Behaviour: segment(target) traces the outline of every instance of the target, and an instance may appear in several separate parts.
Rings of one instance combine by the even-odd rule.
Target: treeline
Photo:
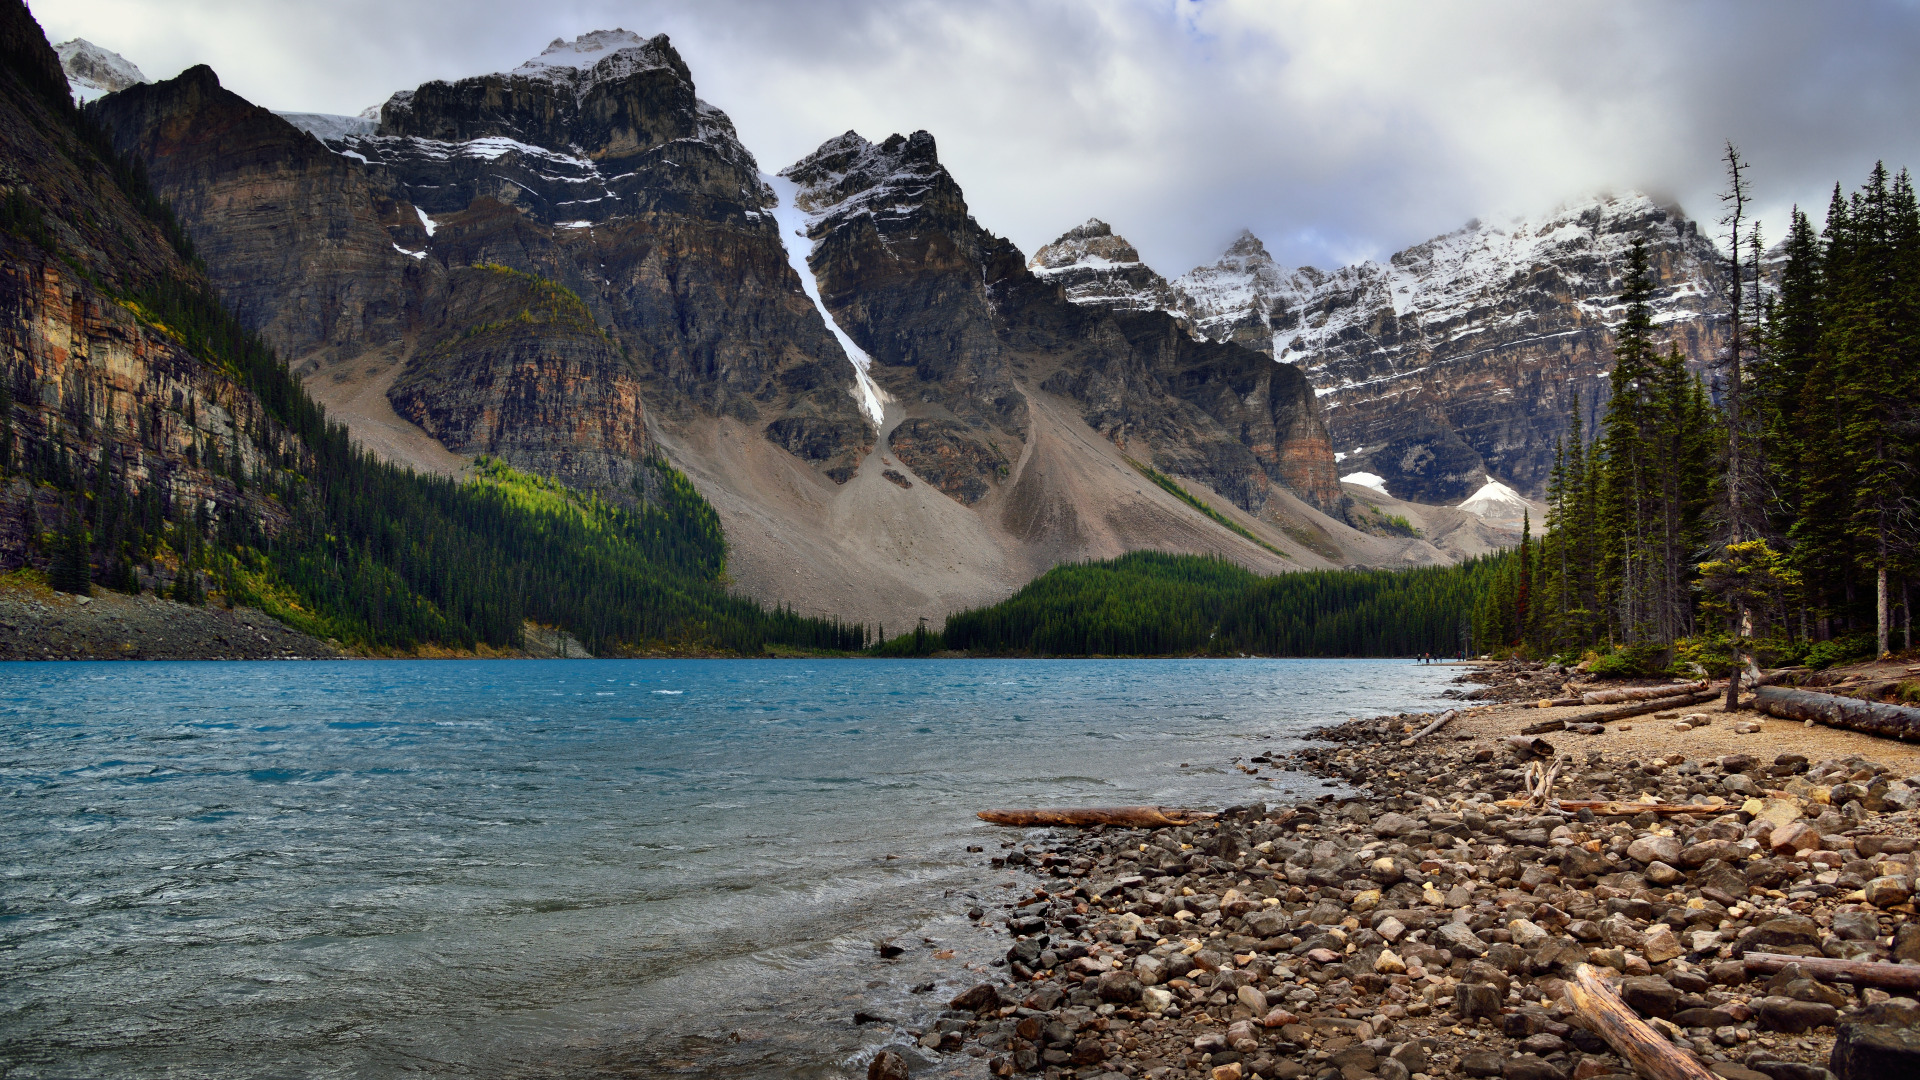
[[[865,627],[803,616],[729,594],[724,584],[725,544],[718,517],[682,474],[655,460],[629,509],[485,462],[478,478],[460,483],[384,463],[354,445],[343,425],[329,421],[264,341],[233,318],[198,271],[201,265],[169,207],[153,196],[137,160],[113,156],[105,134],[70,110],[78,139],[138,211],[156,223],[192,271],[117,291],[58,245],[43,208],[15,193],[6,201],[0,227],[51,252],[256,396],[269,419],[236,434],[251,441],[259,465],[249,470],[238,445],[191,447],[189,463],[228,478],[237,497],[217,513],[172,504],[159,483],[137,484],[104,444],[98,458],[79,459],[50,442],[16,440],[11,417],[16,393],[33,393],[24,371],[10,368],[0,380],[0,472],[15,471],[65,494],[65,518],[34,538],[48,558],[51,584],[76,592],[97,584],[132,591],[141,588],[140,567],[168,566],[172,598],[200,603],[211,585],[232,601],[252,603],[314,634],[373,651],[407,651],[423,646],[514,648],[527,621],[563,627],[598,654],[657,648],[761,654],[769,647],[846,652],[864,648],[871,636]],[[270,528],[239,496],[250,491],[291,518]],[[84,401],[75,426],[85,435]]]
[[[1577,413],[1551,477],[1546,535],[1506,557],[1476,615],[1476,641],[1481,649],[1524,648],[1543,655],[1610,646],[1652,657],[1677,645],[1681,655],[1724,669],[1739,654],[1761,653],[1771,660],[1827,662],[1912,647],[1910,587],[1920,567],[1920,215],[1911,178],[1877,165],[1862,188],[1847,194],[1837,185],[1821,231],[1796,207],[1786,242],[1769,257],[1755,230],[1740,234],[1745,165],[1729,150],[1734,254],[1729,264],[1730,342],[1708,382],[1687,372],[1677,351],[1656,348],[1645,253],[1636,248],[1625,279],[1626,320],[1618,333],[1610,393],[1600,430],[1582,434]]]
[[[1459,565],[1387,571],[1307,571],[1264,577],[1215,557],[1137,552],[1112,560],[1056,566],[1001,603],[950,615],[942,633],[919,628],[876,647],[878,655],[925,655],[944,650],[996,656],[1224,656],[1362,657],[1458,654],[1467,642],[1473,610],[1500,564],[1496,557],[1479,558]]]

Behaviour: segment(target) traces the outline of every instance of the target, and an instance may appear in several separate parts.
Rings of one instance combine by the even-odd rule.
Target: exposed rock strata
[[[164,280],[196,281],[164,235],[111,182],[89,146],[71,136],[72,106],[57,57],[23,5],[0,1],[0,198],[18,195],[40,211],[31,227],[0,232],[0,369],[12,401],[3,424],[11,443],[10,479],[0,490],[0,569],[48,565],[48,537],[73,522],[80,508],[31,476],[51,476],[103,498],[125,498],[158,519],[214,527],[234,516],[269,537],[285,525],[287,513],[256,484],[241,481],[301,467],[307,450],[267,415],[257,399],[226,373],[202,361],[129,297]],[[140,558],[108,565],[100,560],[124,558],[111,536],[94,542],[95,574],[164,587],[176,571],[169,559]]]
[[[982,229],[968,214],[958,186],[939,163],[933,138],[923,131],[874,144],[849,131],[783,173],[801,184],[801,206],[812,214],[813,266],[827,307],[879,364],[897,397],[937,404],[971,422],[1021,436],[1024,426],[1023,381],[1079,400],[1087,424],[1170,473],[1200,480],[1251,513],[1262,511],[1276,482],[1323,509],[1338,511],[1344,504],[1317,404],[1300,373],[1237,347],[1193,340],[1170,316],[1126,301],[1073,303],[1066,293],[1081,268],[1099,271],[1133,251],[1102,224],[1091,223],[1049,246],[1041,275],[1029,270],[1011,245]]]
[[[278,116],[223,88],[212,70],[202,64],[164,82],[134,86],[92,104],[89,114],[113,130],[117,152],[135,154],[145,165],[156,194],[171,203],[229,308],[244,324],[265,336],[292,364],[339,359],[398,342],[413,325],[441,267],[404,255],[388,225],[399,225],[414,214],[383,195],[358,163],[331,151]],[[411,232],[400,231],[409,248],[421,247]]]
[[[451,271],[440,320],[425,332],[406,367],[387,392],[395,410],[461,456],[496,455],[516,467],[554,477],[576,488],[606,491],[630,489],[654,448],[646,429],[640,384],[617,344],[596,323],[580,299],[562,286],[493,263]]]
[[[1724,332],[1716,256],[1711,241],[1677,209],[1639,194],[1574,204],[1542,219],[1470,226],[1397,253],[1384,264],[1367,262],[1333,271],[1280,268],[1252,235],[1242,235],[1219,262],[1176,279],[1174,308],[1211,340],[1235,341],[1302,368],[1322,396],[1335,445],[1359,467],[1386,477],[1395,496],[1421,498],[1420,480],[1410,479],[1395,488],[1394,467],[1377,456],[1386,444],[1424,438],[1466,463],[1454,472],[1498,478],[1533,496],[1543,491],[1556,439],[1564,435],[1576,393],[1589,420],[1605,401],[1613,331],[1625,314],[1618,298],[1629,248],[1636,239],[1647,242],[1656,284],[1656,323],[1699,366],[1710,359]]]
[[[896,456],[919,476],[962,504],[971,505],[979,501],[1008,474],[1009,462],[993,443],[974,437],[966,426],[950,420],[914,418],[902,422],[889,433],[887,446]]]

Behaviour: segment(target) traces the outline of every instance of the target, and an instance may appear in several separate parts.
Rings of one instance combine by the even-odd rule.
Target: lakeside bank
[[[1463,716],[1424,743],[1401,745],[1422,718],[1406,714],[1327,727],[1323,746],[1223,763],[1248,775],[1248,799],[1212,823],[1164,829],[1031,830],[1006,836],[988,871],[1004,897],[976,920],[1009,946],[993,979],[967,988],[906,1053],[936,1061],[963,1052],[993,1076],[1242,1080],[1418,1080],[1454,1076],[1557,1080],[1627,1077],[1634,1071],[1564,999],[1564,985],[1582,965],[1620,980],[1620,995],[1665,1038],[1723,1080],[1817,1080],[1832,1060],[1835,1040],[1898,1042],[1920,1017],[1914,998],[1745,961],[1751,953],[1920,962],[1913,854],[1920,827],[1920,747],[1745,714],[1741,733],[1718,705],[1688,711],[1709,721],[1685,730],[1651,717],[1592,736],[1555,732],[1550,753],[1571,757],[1555,788],[1561,799],[1656,800],[1712,807],[1695,813],[1610,815],[1511,805],[1542,760],[1504,742],[1553,710],[1467,703]],[[1338,786],[1318,799],[1268,802],[1260,776],[1297,768]]]

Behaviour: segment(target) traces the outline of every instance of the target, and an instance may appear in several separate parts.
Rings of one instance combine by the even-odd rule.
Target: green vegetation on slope
[[[1057,566],[1002,603],[951,615],[942,634],[917,631],[875,647],[878,655],[925,655],[944,649],[979,655],[1046,656],[1132,656],[1247,655],[1308,657],[1446,655],[1459,651],[1463,626],[1487,586],[1498,559],[1485,557],[1454,566],[1372,571],[1305,571],[1264,577],[1213,557],[1136,552],[1117,559]]]
[[[1290,555],[1255,535],[1250,531],[1189,492],[1172,478],[1147,465],[1128,458],[1129,464],[1158,486],[1217,523],[1268,551],[1283,558],[1292,559]]]
[[[42,206],[10,195],[0,225],[53,255],[256,396],[273,422],[241,432],[265,457],[267,465],[248,471],[236,446],[195,445],[187,459],[286,509],[291,521],[272,529],[237,503],[212,516],[204,506],[169,505],[157,485],[142,485],[103,448],[98,460],[78,460],[56,445],[20,445],[19,471],[65,496],[65,523],[51,543],[51,577],[78,592],[93,578],[113,588],[138,588],[134,565],[163,559],[179,566],[172,595],[193,603],[204,599],[202,572],[231,599],[256,603],[308,630],[371,651],[518,646],[525,620],[569,629],[597,654],[661,648],[760,654],[768,649],[854,651],[866,644],[865,628],[796,615],[727,593],[724,575],[725,546],[718,518],[684,476],[660,461],[650,463],[656,483],[635,489],[638,510],[628,510],[490,462],[468,482],[422,475],[379,461],[352,443],[344,426],[330,422],[261,338],[236,322],[197,270],[201,265],[169,208],[153,196],[136,161],[114,157],[109,139],[60,99],[49,99],[55,113],[75,126],[69,152],[83,169],[102,174],[170,239],[185,265],[174,272],[118,289],[59,245]],[[558,286],[539,293],[543,317],[566,318],[585,306]],[[6,423],[0,470],[15,468],[14,432]]]

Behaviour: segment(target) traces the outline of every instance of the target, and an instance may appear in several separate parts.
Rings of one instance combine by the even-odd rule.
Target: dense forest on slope
[[[597,654],[661,648],[760,654],[769,646],[841,651],[862,647],[865,629],[790,614],[726,592],[725,547],[717,517],[684,477],[660,460],[635,487],[635,508],[622,508],[485,461],[478,477],[461,483],[380,463],[329,420],[259,337],[241,327],[217,299],[182,229],[150,190],[138,162],[112,154],[110,138],[74,108],[37,28],[18,6],[9,14],[3,76],[10,159],[30,167],[26,139],[53,145],[60,158],[36,184],[12,169],[0,213],[0,259],[19,282],[68,276],[242,389],[230,439],[207,438],[188,420],[195,439],[176,462],[148,435],[148,412],[99,407],[74,387],[49,380],[25,349],[7,356],[0,377],[0,484],[29,484],[18,500],[31,520],[22,557],[45,567],[54,586],[82,593],[96,583],[128,591],[158,585],[176,599],[202,603],[211,589],[229,602],[254,603],[309,632],[369,651],[407,651],[423,646],[513,648],[526,620],[569,629]],[[156,229],[173,255],[150,266],[109,264],[62,239],[137,228]],[[139,426],[140,467],[99,430],[98,415],[131,417]],[[181,499],[164,481],[169,468],[214,476],[216,499]],[[94,194],[95,206],[43,205],[55,183]],[[23,333],[32,293],[10,293],[16,332]],[[73,451],[98,443],[98,455]]]
[[[1836,185],[1823,233],[1797,208],[1772,281],[1756,271],[1764,261],[1757,233],[1732,264],[1739,332],[1709,384],[1687,372],[1677,354],[1656,347],[1645,253],[1637,251],[1622,294],[1629,316],[1619,336],[1606,411],[1599,429],[1583,436],[1577,425],[1559,450],[1550,485],[1548,532],[1504,558],[1476,615],[1476,639],[1482,649],[1517,648],[1545,654],[1612,646],[1644,669],[1665,662],[1669,649],[1723,671],[1738,650],[1770,662],[1823,662],[1913,648],[1910,601],[1920,566],[1920,211],[1910,176],[1877,166],[1862,187],[1849,194]]]
[[[1263,577],[1214,557],[1136,552],[1117,559],[1057,566],[999,604],[950,615],[943,632],[915,630],[876,647],[880,655],[926,655],[942,649],[997,656],[1266,656],[1331,657],[1457,655],[1473,610],[1487,589],[1498,558],[1484,558],[1453,566],[1371,571],[1307,571]]]

